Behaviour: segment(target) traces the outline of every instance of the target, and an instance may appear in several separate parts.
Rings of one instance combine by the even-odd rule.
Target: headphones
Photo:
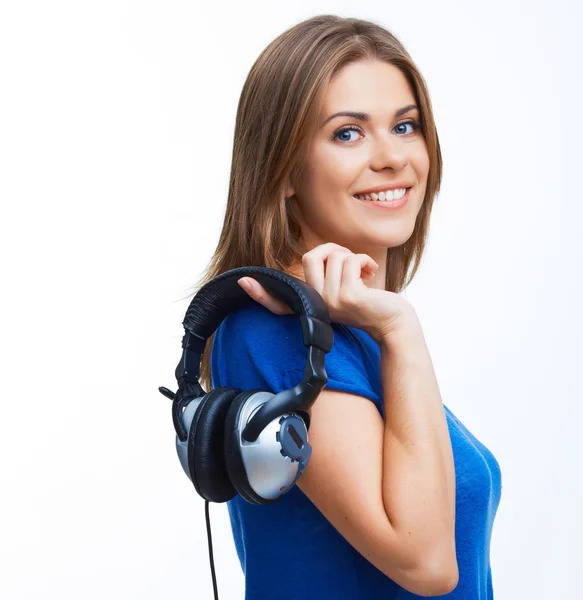
[[[258,505],[276,502],[291,490],[308,464],[312,449],[308,441],[310,417],[307,411],[313,404],[326,383],[325,356],[332,348],[334,334],[328,309],[322,297],[313,287],[299,279],[275,269],[251,266],[236,268],[225,272],[206,283],[192,299],[183,322],[185,333],[182,339],[183,352],[175,371],[178,387],[176,394],[163,386],[157,389],[172,401],[172,415],[176,438],[176,448],[182,468],[197,492],[204,499],[208,526],[208,502],[224,503],[239,495],[250,504]],[[243,276],[252,276],[273,295],[287,304],[300,317],[303,341],[308,350],[302,381],[295,386],[275,394],[268,390],[258,389],[245,390],[224,386],[206,392],[199,383],[200,361],[208,339],[228,315],[239,308],[256,302],[236,282]],[[215,598],[218,598],[212,560],[212,545],[208,530]]]

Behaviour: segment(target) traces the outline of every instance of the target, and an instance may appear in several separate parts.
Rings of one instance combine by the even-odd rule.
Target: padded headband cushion
[[[187,310],[183,323],[184,327],[206,341],[230,313],[242,306],[256,302],[237,283],[238,279],[245,276],[253,277],[273,295],[287,304],[296,314],[311,317],[330,325],[329,311],[321,295],[311,286],[297,278],[277,270],[265,267],[255,267],[251,266],[232,269],[221,274],[204,285],[193,298]]]

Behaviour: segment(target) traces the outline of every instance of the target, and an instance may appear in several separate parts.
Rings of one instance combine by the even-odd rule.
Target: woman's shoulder
[[[247,389],[254,387],[279,391],[297,384],[302,379],[309,349],[304,345],[300,317],[296,314],[277,315],[259,303],[255,302],[240,307],[228,315],[218,327],[211,358],[216,381],[221,385],[229,385]],[[332,348],[325,356],[325,366],[327,374],[327,388],[365,396],[376,402],[380,401],[379,393],[371,385],[370,360],[366,360],[366,337],[364,333],[339,323],[332,323],[334,338]]]
[[[282,315],[275,314],[261,304],[255,301],[238,308],[229,314],[218,327],[221,338],[235,341],[239,343],[256,343],[260,340],[267,343],[271,342],[284,342],[304,348],[300,315],[294,313]],[[364,332],[339,323],[331,322],[334,337],[333,349],[353,352],[358,352],[360,347],[368,345],[373,340]]]

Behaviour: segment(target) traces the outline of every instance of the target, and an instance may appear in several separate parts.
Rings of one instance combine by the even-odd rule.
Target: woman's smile
[[[402,197],[395,200],[373,200],[375,199],[368,200],[357,198],[353,196],[354,199],[361,204],[366,205],[370,207],[374,207],[383,210],[397,210],[406,206],[410,196],[410,192],[411,188],[408,188],[406,192]]]

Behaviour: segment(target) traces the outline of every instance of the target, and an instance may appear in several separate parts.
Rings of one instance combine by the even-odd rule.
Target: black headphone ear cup
[[[224,424],[225,418],[232,401],[242,391],[238,388],[223,387],[214,389],[205,395],[196,410],[188,435],[188,463],[192,481],[198,494],[209,502],[222,503],[232,499],[237,493],[230,480],[224,458]]]
[[[242,392],[233,399],[227,412],[224,423],[225,461],[229,477],[236,491],[243,499],[252,504],[257,505],[270,504],[280,499],[278,498],[273,500],[264,498],[257,494],[253,489],[249,483],[248,476],[243,461],[240,449],[237,430],[242,409],[249,398],[258,392],[265,392],[265,390],[257,389]]]

